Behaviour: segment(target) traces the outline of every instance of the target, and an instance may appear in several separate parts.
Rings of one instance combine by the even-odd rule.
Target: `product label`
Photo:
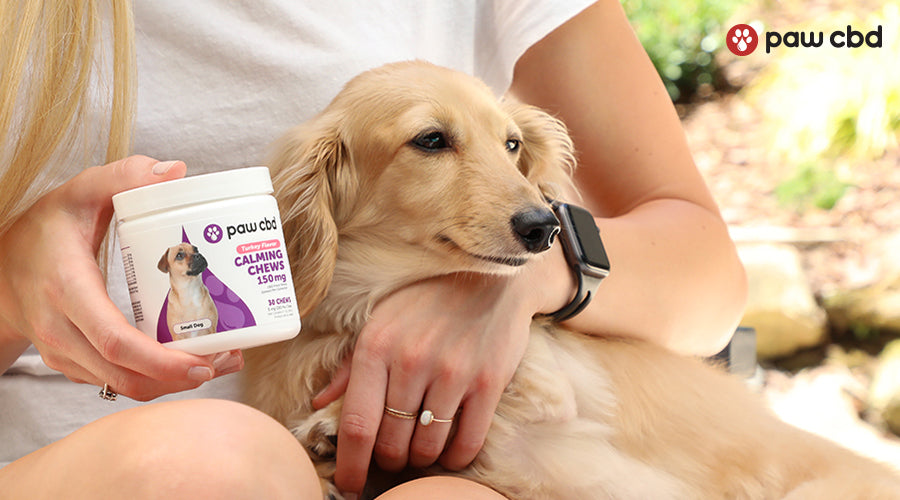
[[[144,231],[119,231],[125,270],[137,327],[160,342],[185,339],[253,326],[299,316],[279,218],[277,212],[269,216],[226,215],[159,227]]]

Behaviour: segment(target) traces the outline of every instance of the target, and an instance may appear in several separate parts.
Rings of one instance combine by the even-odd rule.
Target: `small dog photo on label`
[[[158,264],[159,271],[169,274],[170,286],[167,298],[166,322],[173,340],[181,340],[216,333],[218,318],[218,312],[207,288],[203,283],[201,274],[208,268],[207,262],[196,246],[186,243],[181,243],[167,249],[163,254]]]

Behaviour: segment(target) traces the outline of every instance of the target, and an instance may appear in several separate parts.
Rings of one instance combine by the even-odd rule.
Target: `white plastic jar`
[[[200,355],[251,347],[288,339],[297,335],[301,328],[289,262],[268,167],[251,167],[169,181],[122,192],[113,197],[119,239],[137,328],[169,347]]]

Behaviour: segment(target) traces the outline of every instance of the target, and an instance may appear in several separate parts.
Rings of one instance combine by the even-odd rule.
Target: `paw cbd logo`
[[[828,44],[835,48],[859,48],[865,45],[870,48],[882,48],[883,27],[879,24],[876,29],[864,33],[855,29],[850,24],[844,29],[835,30],[829,35],[821,31],[812,31],[806,32],[790,31],[786,32],[770,31],[765,32],[765,43],[766,53],[771,53],[772,49],[782,46],[790,48],[816,48]],[[759,42],[760,37],[755,29],[747,24],[737,24],[726,33],[726,45],[731,52],[739,56],[746,56],[754,52]]]
[[[741,56],[746,56],[753,52],[757,47],[759,38],[755,29],[747,24],[737,24],[730,29],[726,35],[726,44],[729,50],[736,55]]]

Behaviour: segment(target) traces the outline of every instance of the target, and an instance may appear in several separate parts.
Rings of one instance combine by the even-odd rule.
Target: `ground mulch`
[[[716,95],[704,102],[682,107],[683,123],[696,162],[719,205],[726,222],[734,228],[788,228],[812,230],[812,241],[793,241],[802,252],[814,292],[820,295],[868,284],[877,278],[878,267],[877,242],[900,230],[900,151],[890,151],[881,158],[851,166],[849,186],[833,208],[825,210],[809,206],[787,206],[779,202],[774,193],[776,187],[794,173],[794,165],[785,164],[770,153],[771,132],[764,124],[759,112],[745,101],[739,91]],[[751,237],[765,239],[765,231],[750,231]],[[815,234],[822,234],[822,241],[815,241]]]

